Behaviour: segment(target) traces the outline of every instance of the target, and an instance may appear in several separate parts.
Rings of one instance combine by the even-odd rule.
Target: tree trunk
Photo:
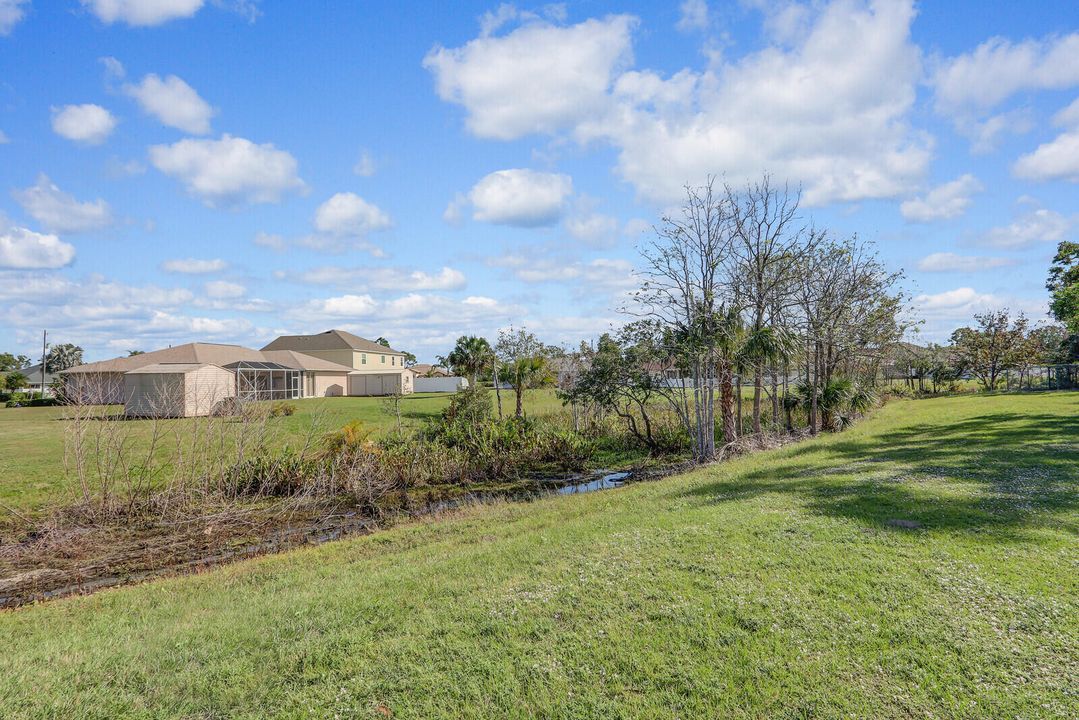
[[[743,386],[741,373],[737,375],[736,391],[735,395],[736,403],[735,436],[740,437],[743,432]]]
[[[720,380],[720,397],[722,430],[725,443],[729,443],[736,439],[733,411],[734,400],[730,367],[725,364],[720,364],[719,370]]]
[[[493,383],[495,387],[499,420],[503,420],[503,410],[500,389],[500,380],[498,370],[497,358],[492,360]]]
[[[817,421],[818,409],[818,386],[819,378],[817,352],[813,353],[811,367],[810,364],[810,358],[807,358],[807,383],[810,388],[809,428],[812,436],[818,433]],[[814,344],[814,351],[819,350],[819,343]]]
[[[773,428],[777,428],[779,424],[779,393],[778,366],[773,364],[772,369],[771,381],[772,423]]]
[[[755,368],[753,404],[753,430],[754,434],[761,434],[761,401],[763,374],[763,365],[759,364]]]

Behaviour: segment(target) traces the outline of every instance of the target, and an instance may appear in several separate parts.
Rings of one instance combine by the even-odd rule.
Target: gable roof
[[[316,371],[327,371],[352,372],[354,368],[292,350],[268,350],[261,353],[265,359],[285,365],[296,369]]]
[[[69,369],[64,373],[131,372],[153,365],[208,365],[226,366],[241,362],[276,363],[290,369],[321,371],[351,372],[353,368],[299,352],[287,350],[277,350],[264,352],[237,345],[206,343],[189,343],[187,344],[132,356],[86,364]]]
[[[216,367],[219,369],[224,369],[217,365],[210,363],[155,363],[131,370],[126,374],[185,374],[188,372],[196,371],[208,367]]]
[[[238,345],[195,342],[127,357],[120,357],[109,360],[85,364],[63,371],[64,373],[127,372],[151,365],[161,363],[209,364],[222,365],[242,360],[259,361],[263,359],[259,351]]]
[[[404,355],[404,353],[342,330],[334,329],[312,335],[304,335],[280,336],[262,348],[263,351],[292,350],[303,352],[335,350],[352,350],[373,353]]]
[[[41,362],[24,368],[16,368],[8,371],[0,372],[0,377],[5,377],[10,374],[19,373],[28,379],[28,385],[36,385],[41,383]],[[51,372],[46,372],[45,377],[46,384],[51,384],[57,376],[57,373]]]

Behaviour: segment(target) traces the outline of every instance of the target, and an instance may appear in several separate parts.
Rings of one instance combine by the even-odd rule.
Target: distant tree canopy
[[[488,340],[482,337],[465,335],[458,338],[454,347],[448,355],[439,358],[439,362],[452,370],[455,374],[469,378],[472,384],[476,383],[477,376],[491,364],[491,358],[493,350]]]
[[[412,353],[404,350],[404,362],[406,367],[411,367],[417,363],[417,357]]]
[[[951,340],[959,368],[975,376],[987,390],[993,390],[1006,371],[1019,367],[1025,363],[1029,346],[1027,340],[1027,320],[1021,312],[1013,321],[1008,308],[975,315],[978,328],[962,327],[953,332]]]
[[[70,343],[56,345],[49,349],[46,355],[45,366],[46,373],[56,373],[82,364],[83,348]]]
[[[132,357],[140,355],[145,354],[145,351],[135,349],[133,350],[129,350],[128,353],[128,357]]]
[[[500,331],[498,341],[494,349],[499,359],[499,380],[510,385],[515,390],[515,416],[523,417],[523,394],[526,389],[540,387],[553,381],[553,375],[548,364],[548,348],[533,334],[524,329],[515,330],[511,328],[506,331]]]
[[[390,342],[384,337],[378,337],[375,342],[380,345],[389,348],[391,347]]]
[[[1051,294],[1050,311],[1055,318],[1066,326],[1069,332],[1079,335],[1079,243],[1071,242],[1061,242],[1050,268],[1049,275],[1046,285]]]
[[[15,355],[11,353],[5,352],[0,354],[0,372],[4,372],[23,369],[30,365],[30,358],[24,355]]]
[[[16,371],[10,371],[3,377],[4,385],[7,390],[14,391],[25,387],[30,383],[23,373]]]

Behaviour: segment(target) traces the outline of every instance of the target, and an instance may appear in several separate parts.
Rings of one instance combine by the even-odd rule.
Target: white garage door
[[[355,375],[350,378],[350,395],[365,396],[389,395],[396,391],[399,375],[372,375]]]

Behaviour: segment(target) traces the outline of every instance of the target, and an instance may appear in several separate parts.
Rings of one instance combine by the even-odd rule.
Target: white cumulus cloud
[[[143,111],[157,118],[164,124],[191,134],[202,135],[211,132],[210,121],[215,113],[214,109],[189,85],[182,79],[172,74],[163,79],[155,74],[148,74],[138,84],[128,84],[124,86],[124,91],[138,102]]]
[[[55,235],[38,233],[25,228],[15,227],[5,227],[0,223],[0,268],[27,269],[47,269],[63,267],[71,263],[75,255],[75,250],[73,246],[62,241]]]
[[[560,27],[540,21],[528,23],[503,36],[482,35],[459,48],[436,47],[424,58],[424,66],[434,74],[438,94],[444,100],[465,106],[468,128],[479,137],[509,140],[533,133],[551,133],[603,110],[613,75],[631,59],[631,34],[637,19],[624,15],[615,15],[599,20],[593,19],[568,27]]]
[[[972,51],[943,61],[933,76],[937,107],[948,114],[985,113],[1016,93],[1025,90],[1062,89],[1079,84],[1079,32],[1061,36],[1057,35],[1015,43],[998,36],[985,41]]]
[[[238,298],[243,296],[246,292],[246,288],[242,285],[237,283],[221,280],[206,282],[204,288],[207,296],[211,298],[224,299]]]
[[[683,32],[707,29],[709,20],[709,9],[705,0],[684,0],[679,7],[679,18],[676,24],[677,29]]]
[[[1053,116],[1053,123],[1058,126],[1075,127],[1079,127],[1079,98],[1077,98],[1068,105]]]
[[[1011,258],[976,256],[965,256],[949,252],[940,252],[930,254],[920,260],[917,266],[920,271],[927,272],[975,272],[1016,265],[1017,261]]]
[[[193,17],[204,4],[204,0],[81,0],[82,4],[100,20],[106,24],[111,24],[119,22],[132,26],[157,26],[175,19]]]
[[[79,105],[68,105],[58,108],[52,108],[52,129],[59,135],[73,141],[88,145],[97,145],[103,143],[113,131],[117,123],[116,119],[107,109],[95,104],[81,104]]]
[[[225,270],[229,265],[222,259],[205,259],[187,258],[185,259],[174,259],[166,261],[161,266],[164,271],[173,273],[188,274],[206,274],[218,272]]]
[[[392,226],[392,221],[389,215],[375,205],[350,192],[336,193],[318,207],[315,214],[314,223],[318,231],[337,236],[362,236],[374,231],[383,230]]]
[[[1064,180],[1075,183],[1079,182],[1079,128],[1058,135],[1053,141],[1039,145],[1033,152],[1020,156],[1013,166],[1013,173],[1020,178],[1039,181]]]
[[[806,204],[893,197],[908,191],[921,179],[929,162],[931,139],[911,128],[908,121],[921,73],[920,51],[909,38],[914,11],[909,1],[865,4],[838,0],[819,9],[795,38],[777,35],[762,49],[699,73],[686,69],[668,78],[650,70],[626,72],[615,84],[612,112],[575,128],[578,139],[606,139],[619,150],[618,172],[645,197],[664,204],[680,199],[685,182],[700,183],[710,174],[723,173],[734,182],[757,177],[766,170],[804,186]]]
[[[17,23],[25,16],[25,10],[23,6],[29,4],[29,0],[0,0],[0,36],[5,36],[9,34]]]
[[[1074,225],[1074,221],[1057,212],[1043,208],[1035,208],[1007,225],[994,228],[985,233],[983,241],[990,246],[1013,249],[1027,247],[1039,244],[1054,244],[1063,241]]]
[[[905,201],[900,206],[901,215],[909,221],[925,223],[957,217],[965,213],[971,204],[973,194],[982,191],[983,185],[972,174],[965,174],[955,180],[945,183],[930,190],[925,196]]]
[[[276,203],[288,192],[302,189],[304,184],[297,174],[297,162],[291,154],[270,144],[257,144],[243,138],[224,134],[219,140],[203,139],[185,139],[170,145],[154,145],[149,150],[150,160],[158,170],[179,180],[191,194],[199,197],[209,205],[247,203]]]
[[[973,318],[974,314],[1008,307],[1012,312],[1023,312],[1031,317],[1043,316],[1047,310],[1047,302],[1043,299],[1034,299],[979,291],[969,287],[961,287],[936,293],[918,295],[912,299],[912,305],[917,315],[927,323],[921,332],[926,340],[945,343],[956,327],[967,326],[974,322]]]
[[[561,217],[567,201],[572,192],[572,179],[567,175],[534,171],[529,169],[507,169],[493,172],[481,179],[469,192],[468,199],[473,207],[473,219],[490,223],[524,227],[534,227],[554,224]]]
[[[388,268],[324,266],[305,271],[295,277],[301,282],[318,285],[329,285],[401,291],[434,290],[459,290],[466,286],[466,277],[461,271],[448,267],[443,267],[437,273],[401,268]]]
[[[107,202],[100,198],[94,201],[81,202],[64,192],[42,173],[34,186],[12,192],[14,199],[33,217],[50,231],[60,233],[74,233],[90,231],[109,226],[113,220],[111,210]]]
[[[651,69],[622,71],[629,62],[634,19],[620,16],[563,27],[542,23],[528,24],[502,37],[480,37],[454,50],[438,48],[428,55],[426,66],[435,74],[441,98],[465,106],[468,126],[477,136],[511,140],[533,132],[569,136],[581,143],[605,141],[618,151],[618,173],[645,198],[664,205],[679,200],[685,183],[701,183],[710,174],[723,174],[734,183],[758,177],[765,170],[804,186],[806,205],[891,197],[908,193],[920,184],[931,157],[932,137],[911,127],[909,117],[923,73],[920,49],[911,41],[910,28],[915,13],[911,0],[869,3],[858,0],[834,0],[799,12],[797,21],[766,21],[764,47],[727,62],[715,57],[705,71],[686,69],[669,76]]]

